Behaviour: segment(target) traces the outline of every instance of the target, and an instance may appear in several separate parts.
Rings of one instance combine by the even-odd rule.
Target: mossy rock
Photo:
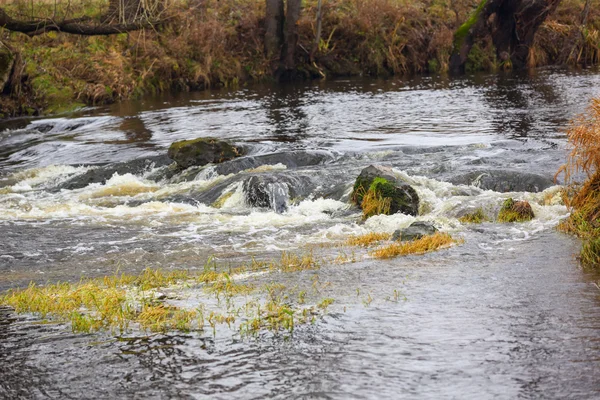
[[[409,185],[398,180],[393,174],[390,168],[378,166],[369,166],[361,171],[361,173],[356,180],[351,198],[353,202],[362,208],[365,219],[371,216],[381,214],[391,215],[399,212],[410,215],[417,216],[419,207],[419,197],[415,190]]]
[[[504,222],[508,223],[513,222],[524,222],[532,220],[534,218],[534,214],[530,204],[526,201],[514,201],[511,197],[510,199],[505,200],[497,218],[498,222]]]
[[[202,166],[211,163],[221,163],[243,155],[243,150],[227,142],[213,138],[200,138],[196,139],[181,141],[173,143],[168,150],[168,156],[178,164],[181,168],[188,168],[192,166]]]

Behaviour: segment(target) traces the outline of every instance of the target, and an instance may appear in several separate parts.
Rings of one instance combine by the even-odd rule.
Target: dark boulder
[[[399,212],[410,215],[417,216],[419,207],[419,198],[415,189],[395,176],[391,168],[387,167],[370,165],[372,166],[364,168],[356,179],[351,197],[352,201],[363,209],[363,213],[366,218],[370,216],[382,213],[390,215]]]
[[[285,212],[288,208],[290,201],[296,198],[306,196],[314,189],[314,185],[309,177],[300,175],[296,176],[276,174],[278,175],[254,175],[247,178],[243,181],[242,185],[245,201],[249,206],[259,208],[268,208],[280,213]]]
[[[215,166],[215,170],[218,174],[223,175],[233,174],[244,170],[253,169],[265,165],[273,165],[280,164],[284,165],[289,169],[294,169],[302,167],[321,165],[334,160],[334,156],[330,152],[318,150],[312,151],[292,151],[272,153],[241,157],[220,164]]]
[[[459,185],[470,185],[478,187],[485,190],[490,190],[498,192],[540,192],[555,184],[550,178],[535,174],[526,172],[505,170],[487,170],[485,171],[475,171],[463,174],[450,178],[451,183]]]
[[[197,138],[199,139],[188,140],[176,142],[171,145],[168,150],[168,156],[177,163],[180,167],[185,168],[193,166],[202,166],[211,163],[219,163],[233,159],[243,154],[243,149],[237,147],[227,142],[212,138]]]
[[[431,235],[437,232],[438,230],[432,223],[423,221],[417,221],[412,223],[409,227],[402,229],[397,230],[393,233],[392,240],[397,241],[410,241],[419,239],[425,236]]]

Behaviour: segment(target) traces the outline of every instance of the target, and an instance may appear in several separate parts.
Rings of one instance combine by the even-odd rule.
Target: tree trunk
[[[586,0],[581,16],[581,25],[583,26],[587,25],[588,20],[589,16],[590,8],[590,0]]]
[[[300,17],[302,0],[287,0],[287,8],[286,13],[284,43],[282,53],[282,65],[285,71],[293,71],[295,68],[295,53],[298,41],[298,22]]]
[[[284,29],[284,4],[283,0],[266,0],[265,40],[265,52],[269,60],[279,59],[281,46],[283,41]]]
[[[319,50],[319,46],[321,38],[322,28],[322,0],[318,0],[317,11],[316,24],[316,28],[315,41],[311,50],[310,56],[311,62],[314,60],[314,56],[317,52]]]
[[[534,41],[535,34],[540,26],[557,7],[561,0],[483,0],[474,15],[455,32],[455,44],[451,61],[451,69],[455,71],[462,71],[472,46],[478,38],[490,35],[495,46],[498,59],[504,62],[510,62],[514,68],[520,69],[526,67],[530,48]]]

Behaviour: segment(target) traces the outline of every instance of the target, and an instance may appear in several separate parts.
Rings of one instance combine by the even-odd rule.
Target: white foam
[[[44,167],[29,169],[18,172],[8,178],[18,181],[11,188],[13,192],[25,192],[30,191],[39,186],[55,185],[76,175],[82,174],[92,168],[88,167],[76,167],[64,165],[52,165]]]

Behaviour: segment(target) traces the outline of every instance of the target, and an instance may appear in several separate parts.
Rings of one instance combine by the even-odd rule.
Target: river
[[[34,283],[69,281],[121,272],[136,273],[146,268],[201,269],[210,256],[222,268],[256,259],[277,258],[282,251],[314,251],[326,261],[317,271],[267,272],[246,278],[257,286],[275,283],[311,291],[306,300],[315,304],[324,297],[336,300],[314,323],[297,327],[292,334],[265,332],[248,339],[227,328],[187,333],[113,335],[109,333],[75,334],[64,324],[41,324],[33,315],[19,315],[0,307],[0,398],[314,398],[335,399],[426,398],[431,399],[600,398],[600,293],[597,273],[580,269],[576,257],[581,243],[554,230],[559,220],[569,214],[559,197],[560,187],[550,184],[539,190],[496,191],[462,184],[466,175],[481,177],[502,173],[552,179],[568,154],[564,126],[600,92],[599,71],[542,70],[532,73],[379,80],[360,78],[282,85],[262,85],[165,96],[88,109],[66,116],[0,122],[0,292]],[[422,202],[419,216],[378,216],[361,223],[360,211],[349,205],[350,190],[361,169],[372,164],[388,165],[416,189]],[[349,236],[372,232],[390,233],[417,220],[433,222],[438,228],[464,240],[463,244],[425,255],[376,260],[364,252],[341,246]],[[248,161],[174,172],[168,165],[166,150],[173,141],[208,136],[223,138],[245,147]],[[457,219],[463,212],[480,208],[493,215],[508,196],[530,201],[536,216],[532,221],[518,224],[463,224]],[[263,179],[271,193],[271,208],[252,207],[245,198],[244,184],[251,176]],[[203,301],[203,293],[193,293],[182,301]]]

